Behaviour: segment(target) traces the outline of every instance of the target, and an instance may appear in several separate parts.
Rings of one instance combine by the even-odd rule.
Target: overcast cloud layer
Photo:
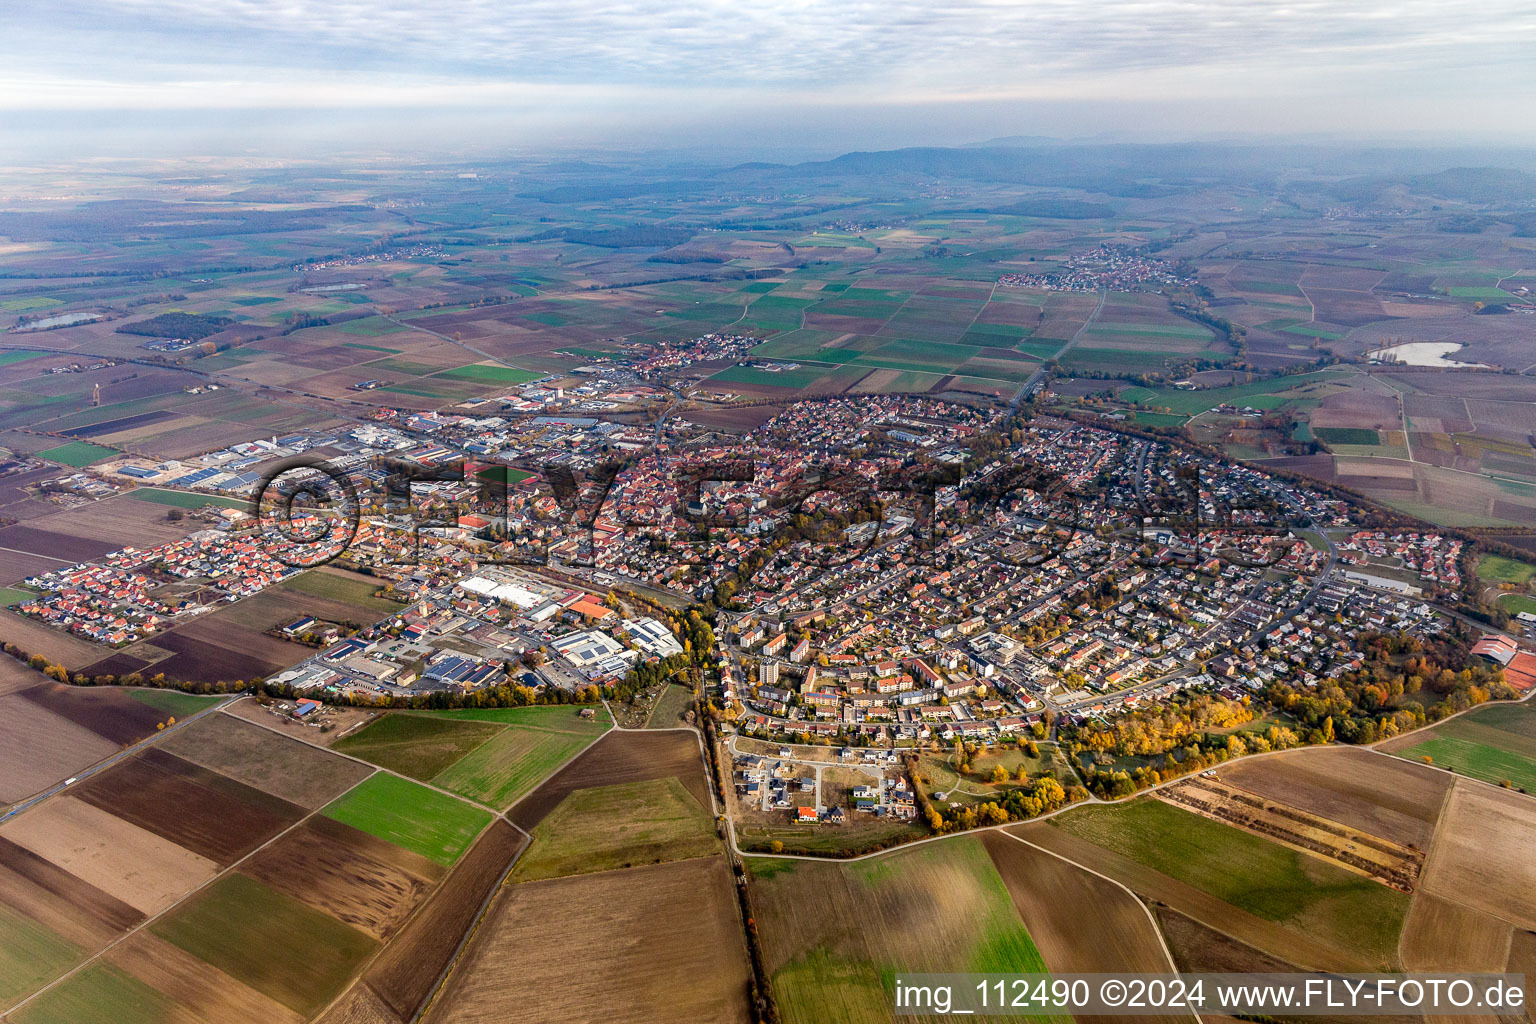
[[[775,0],[677,3],[660,0],[446,0],[14,0],[0,8],[0,110],[484,107],[544,124],[654,117],[714,119],[829,107],[887,109],[962,103],[1083,103],[1225,111],[1212,127],[1264,130],[1471,130],[1529,123],[1536,99],[1536,3],[1492,0],[1475,5],[1441,0],[1248,2],[1241,0],[842,0]]]

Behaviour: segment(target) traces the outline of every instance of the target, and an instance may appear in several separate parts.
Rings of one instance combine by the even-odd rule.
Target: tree
[[[770,844],[770,851],[775,854],[782,853],[784,846],[783,842],[779,840],[773,840]]]
[[[1007,782],[1009,778],[1009,774],[1007,770],[1003,765],[999,764],[993,770],[990,781],[994,784],[999,784]]]
[[[184,510],[178,507],[171,507],[167,513],[167,520],[173,522],[179,522],[183,520],[185,515]]]

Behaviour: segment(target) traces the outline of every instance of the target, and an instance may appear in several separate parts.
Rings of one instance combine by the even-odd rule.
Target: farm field
[[[72,796],[122,818],[226,868],[305,816],[303,808],[187,761],[157,747],[150,747],[71,788]]]
[[[1438,767],[1497,785],[1507,783],[1526,791],[1536,790],[1536,708],[1523,704],[1488,706],[1414,734],[1384,744],[1382,748],[1402,758],[1429,762]]]
[[[48,801],[7,823],[0,836],[64,870],[97,889],[148,916],[159,913],[217,873],[218,867],[213,861],[148,830],[70,795]]]
[[[455,954],[459,943],[527,840],[500,819],[492,824],[449,874],[423,908],[413,916],[366,971],[361,981],[400,1022],[411,1020],[432,993]],[[373,1001],[365,995],[361,1000],[365,1005]]]
[[[226,874],[202,893],[151,925],[152,933],[301,1015],[311,1016],[342,991],[351,975],[377,946],[372,939],[327,915],[240,873]],[[256,950],[288,950],[284,957],[252,955]]]
[[[1080,808],[1051,820],[1046,827],[1095,845],[1216,898],[1225,905],[1374,964],[1392,963],[1409,900],[1404,894],[1312,856],[1153,799],[1142,798],[1117,806]],[[1121,877],[1113,871],[1105,872],[1138,890],[1141,879]]]
[[[513,878],[523,881],[704,856],[719,852],[721,847],[711,815],[675,777],[575,790],[533,829],[531,846],[515,867]]]
[[[395,933],[425,895],[446,872],[439,863],[320,815],[314,816],[244,862],[242,872],[382,942]]]
[[[472,805],[392,775],[377,773],[323,809],[326,816],[446,866],[454,864],[491,819],[490,813]]]
[[[696,734],[689,732],[659,732],[610,732],[578,756],[543,784],[512,806],[508,816],[513,823],[530,832],[569,795],[577,790],[676,777],[702,808],[713,807]]]
[[[715,856],[505,886],[424,1020],[429,1024],[538,1024],[554,1019],[580,1024],[599,1024],[618,1019],[635,1024],[660,1024],[684,1020],[712,1024],[744,1024],[752,1018],[747,993],[750,974],[728,866],[724,857]]]
[[[1172,969],[1155,925],[1133,893],[1001,831],[989,831],[980,838],[1010,894],[1017,910],[1048,968],[1054,972],[1096,972],[1127,971],[1162,973]],[[1190,1020],[1188,1016],[1168,1015],[1162,1020]]]
[[[497,726],[489,723],[448,719],[425,714],[397,714],[384,714],[369,725],[334,744],[332,749],[422,781],[431,780],[501,731]]]
[[[19,694],[0,694],[0,803],[15,803],[67,778],[91,764],[117,752],[118,744],[49,710]]]
[[[1459,779],[1452,791],[1430,852],[1423,879],[1424,891],[1500,919],[1522,929],[1536,930],[1536,863],[1528,854],[1536,835],[1536,802],[1525,796]]]
[[[4,1010],[42,985],[62,974],[84,958],[84,951],[42,925],[0,903],[0,1010]]]
[[[1402,765],[1368,751],[1346,747],[1324,747],[1289,752],[1225,765],[1218,772],[1222,781],[1389,840],[1427,850],[1451,780],[1442,774]]]
[[[310,810],[317,809],[356,785],[371,772],[367,767],[326,752],[257,724],[222,713],[213,715],[173,734],[162,743],[166,751]]]
[[[99,462],[119,454],[118,450],[82,441],[75,441],[36,453],[39,457],[71,467],[80,468]]]
[[[508,807],[604,732],[608,722],[580,717],[575,707],[531,707],[385,715],[335,744],[335,749],[498,808]]]
[[[885,980],[892,970],[915,972],[971,971],[1034,972],[1049,968],[1018,911],[1008,886],[980,837],[967,835],[848,864],[754,858],[748,861],[752,906],[775,996],[786,1024],[813,1024],[830,1019],[873,1024],[889,1020],[892,1012]]]

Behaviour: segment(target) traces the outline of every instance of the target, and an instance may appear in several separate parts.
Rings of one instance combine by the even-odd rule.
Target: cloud
[[[1316,87],[1319,80],[1351,82],[1361,89],[1391,78],[1435,76],[1454,88],[1462,74],[1484,79],[1492,67],[1528,87],[1536,48],[1536,10],[1529,3],[1492,0],[1477,7],[1435,0],[1388,4],[1361,0],[1100,0],[951,0],[761,0],[752,4],[719,0],[453,0],[436,4],[397,0],[12,0],[4,51],[11,79],[0,100],[10,107],[109,100],[113,90],[131,86],[145,101],[168,102],[214,82],[213,96],[234,103],[243,84],[250,104],[297,102],[323,88],[351,103],[409,94],[499,97],[540,86],[561,86],[573,97],[586,90],[679,89],[707,101],[708,90],[773,90],[809,99],[833,89],[839,98],[1106,95],[1141,82],[1169,95],[1215,88],[1241,95]]]

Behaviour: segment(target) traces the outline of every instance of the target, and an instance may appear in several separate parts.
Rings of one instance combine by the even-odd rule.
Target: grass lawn
[[[150,927],[154,933],[307,1018],[325,1007],[343,988],[356,968],[378,945],[373,939],[329,916],[242,874],[227,875]]]
[[[168,997],[128,974],[106,963],[97,963],[83,970],[37,998],[7,1019],[17,1024],[154,1024],[171,1019],[177,1007]]]
[[[281,585],[287,590],[346,603],[368,611],[383,614],[400,610],[402,606],[396,602],[383,598],[374,597],[374,591],[380,588],[372,582],[317,570],[313,570],[290,578]]]
[[[324,809],[324,815],[448,866],[454,864],[491,820],[491,814],[464,802],[391,775],[380,773],[372,776]]]
[[[1478,578],[1488,582],[1526,584],[1536,573],[1536,566],[1499,555],[1486,555],[1478,562],[1476,573]]]
[[[68,969],[84,957],[84,951],[39,923],[11,910],[8,905],[0,904],[0,1009],[10,1005]]]
[[[1304,929],[1337,946],[1372,953],[1395,949],[1410,897],[1319,859],[1145,796],[1121,805],[1084,807],[1050,820],[1053,826],[1132,859],[1260,917]]]
[[[452,720],[435,716],[389,713],[382,716],[359,731],[338,741],[333,749],[422,781],[431,780],[499,733],[502,728],[494,724]]]
[[[1498,599],[1498,603],[1503,609],[1512,614],[1518,614],[1522,612],[1536,614],[1536,599],[1528,596],[1515,594],[1504,594]]]
[[[0,587],[0,607],[6,607],[37,596],[37,592],[24,587]]]
[[[214,705],[224,698],[220,697],[200,696],[170,689],[127,689],[127,693],[134,700],[175,717],[189,716]]]
[[[514,877],[520,881],[607,870],[627,866],[693,858],[719,852],[721,845],[709,814],[677,778],[668,778],[581,790],[571,793],[533,831],[533,842],[515,868]]]
[[[432,376],[442,379],[482,382],[483,381],[499,383],[520,384],[539,379],[546,374],[494,365],[471,364],[443,371]]]
[[[226,508],[249,509],[251,501],[222,496],[163,490],[155,488],[138,488],[127,493],[131,497],[137,500],[186,509],[200,508],[206,505],[213,505]]]
[[[38,457],[76,468],[84,467],[120,454],[119,450],[82,441],[76,441],[35,453]]]

